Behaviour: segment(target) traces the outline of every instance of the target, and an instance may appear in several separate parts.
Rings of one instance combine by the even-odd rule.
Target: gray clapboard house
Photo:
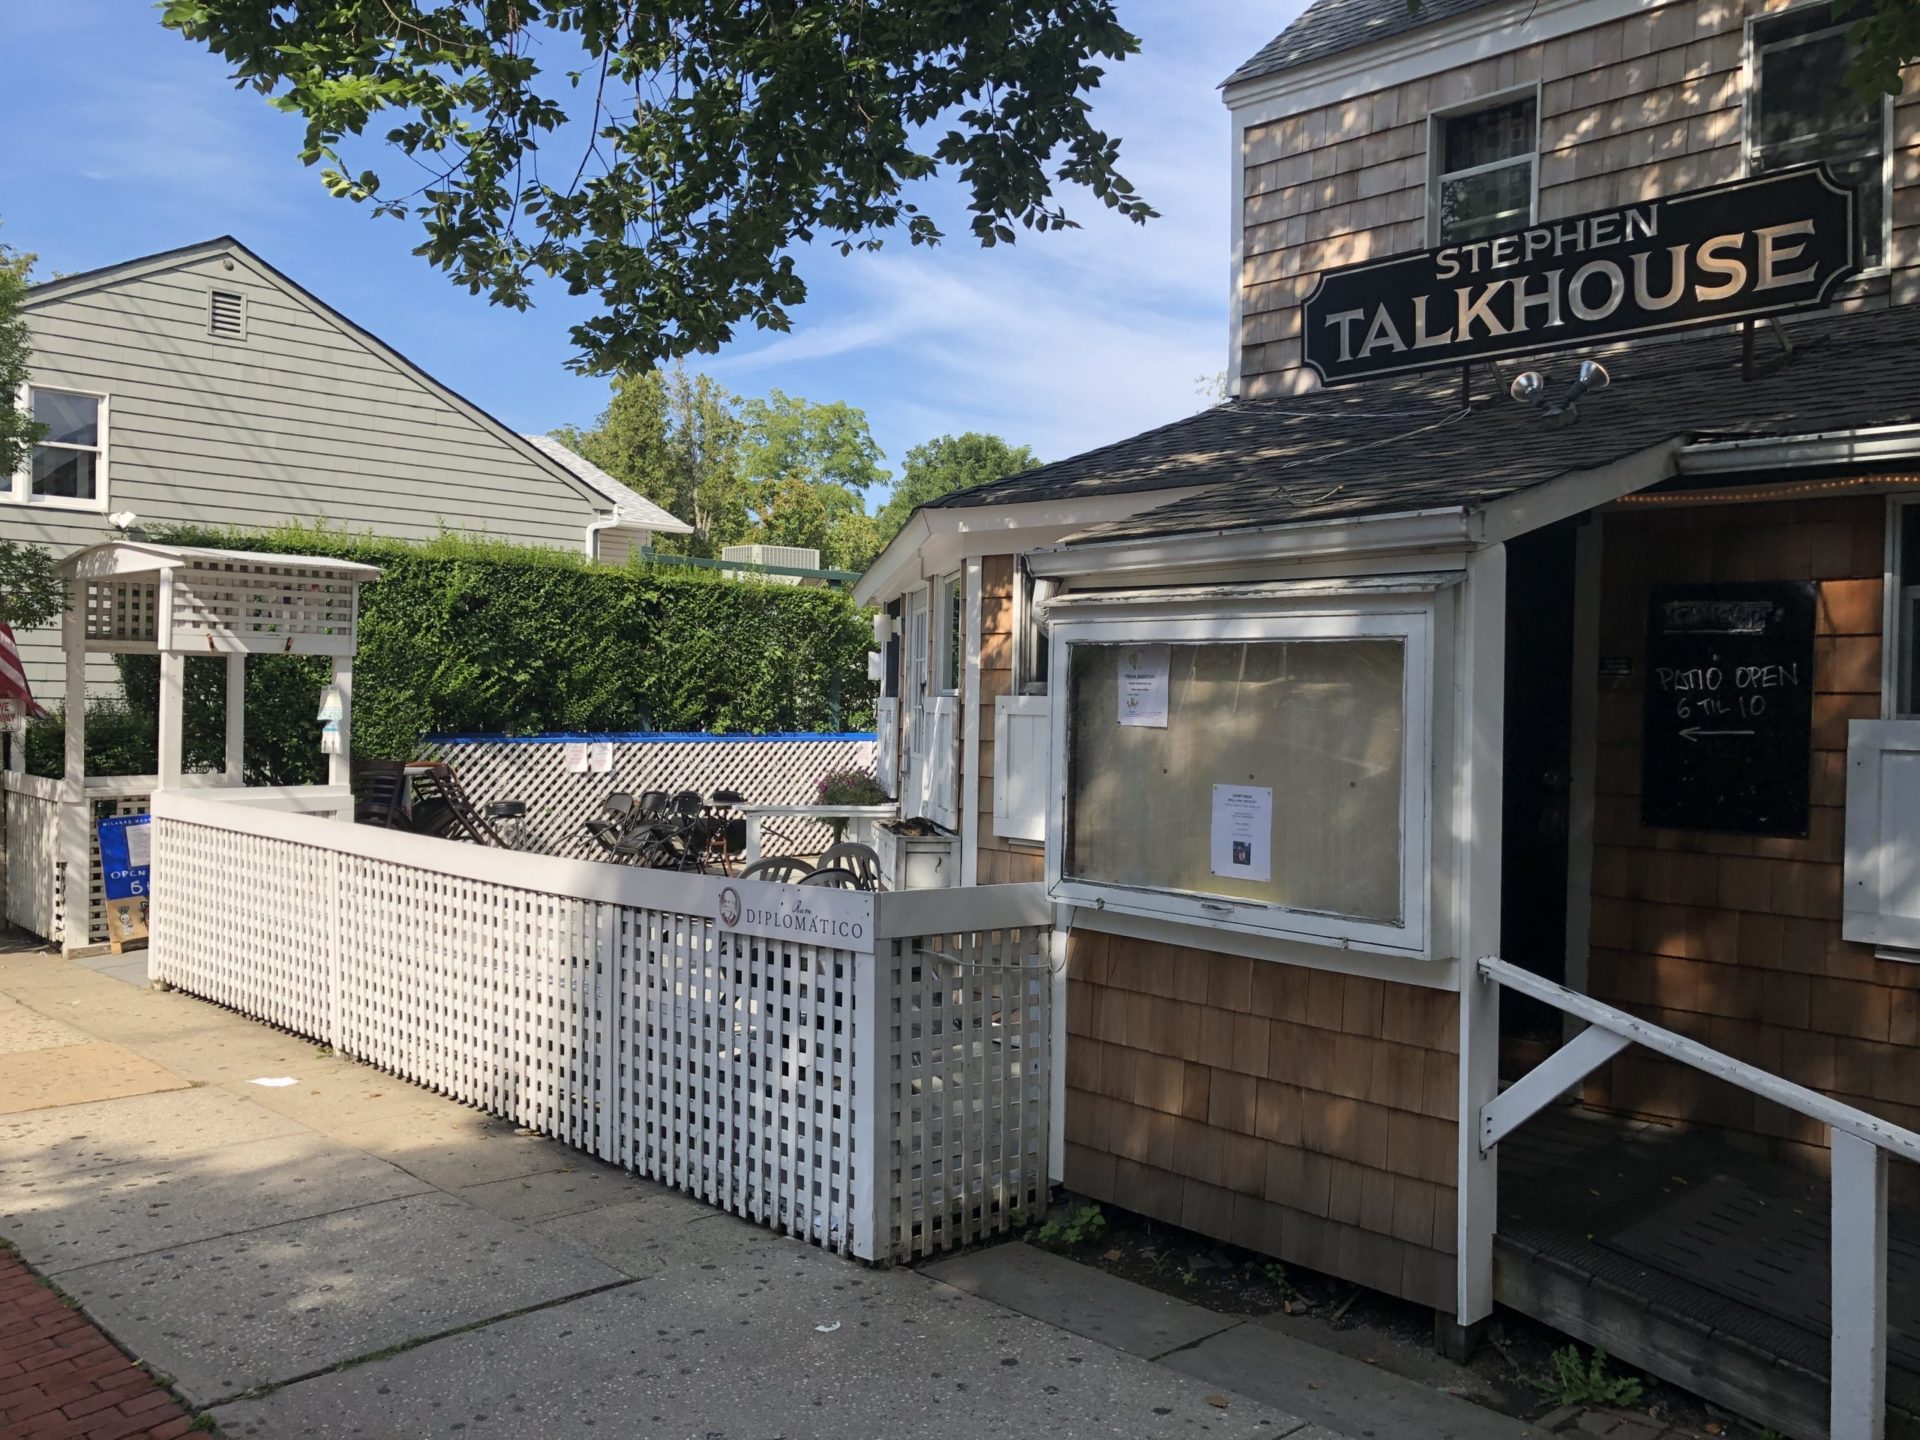
[[[618,563],[657,532],[682,533],[689,527],[550,439],[521,436],[426,373],[228,236],[36,285],[23,310],[32,340],[31,381],[18,399],[47,430],[28,463],[0,493],[0,538],[40,543],[60,555],[111,537],[114,517],[144,527],[181,523],[265,527],[293,520],[416,540],[451,531],[574,550]],[[61,691],[56,630],[19,637],[36,695],[51,700]]]

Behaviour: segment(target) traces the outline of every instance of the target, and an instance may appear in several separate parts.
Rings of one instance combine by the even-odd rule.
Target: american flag
[[[0,723],[11,723],[20,718],[45,716],[49,713],[34,700],[24,670],[16,640],[10,626],[0,622]]]

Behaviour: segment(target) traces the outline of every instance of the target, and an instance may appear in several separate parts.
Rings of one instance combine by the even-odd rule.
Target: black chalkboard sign
[[[1805,836],[1809,820],[1815,588],[1809,581],[1657,587],[1650,597],[1643,744],[1642,817],[1651,826],[1784,836]]]

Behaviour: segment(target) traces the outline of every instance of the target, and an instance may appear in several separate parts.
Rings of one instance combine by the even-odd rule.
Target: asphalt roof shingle
[[[1497,3],[1501,0],[1422,0],[1417,9],[1404,0],[1317,0],[1285,30],[1233,73],[1224,84],[1229,86],[1276,73],[1368,43],[1397,35]],[[1522,14],[1528,6],[1508,0]]]
[[[1572,377],[1576,357],[1545,355],[1500,367],[1496,386],[1483,363],[1474,368],[1473,399],[1463,408],[1459,370],[1451,368],[1285,397],[1232,402],[1117,443],[937,501],[940,506],[980,506],[1155,490],[1208,488],[1070,538],[1079,543],[1219,531],[1455,506],[1478,507],[1557,476],[1606,465],[1673,438],[1757,438],[1920,421],[1920,307],[1822,316],[1787,328],[1801,354],[1793,365],[1750,383],[1742,379],[1740,334],[1725,330],[1582,352],[1605,362],[1613,383],[1582,401],[1578,421],[1558,430],[1504,393],[1507,379],[1524,367],[1541,370],[1556,395]],[[1755,356],[1764,361],[1779,351],[1765,331],[1755,337]]]

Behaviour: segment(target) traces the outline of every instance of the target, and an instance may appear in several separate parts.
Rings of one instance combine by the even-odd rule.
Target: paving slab
[[[1239,1317],[1222,1315],[1022,1243],[996,1245],[924,1267],[920,1272],[937,1281],[1132,1354],[1154,1359],[1239,1323]]]
[[[211,1148],[186,1155],[77,1172],[31,1163],[21,1166],[0,1196],[0,1229],[40,1271],[56,1274],[81,1266],[132,1256],[426,1191],[424,1182],[369,1155],[304,1132]]]
[[[632,1277],[655,1277],[677,1264],[706,1262],[702,1251],[716,1233],[708,1223],[717,1218],[737,1222],[702,1202],[645,1181],[636,1182],[642,1189],[641,1197],[616,1205],[540,1223],[540,1232],[577,1248]]]
[[[190,1082],[169,1070],[121,1046],[105,1042],[89,1042],[0,1054],[0,1115],[188,1087]]]
[[[197,1407],[429,1336],[628,1280],[624,1275],[561,1244],[442,1194],[432,1192],[65,1272],[61,1283],[117,1341],[167,1376]]]
[[[0,996],[0,1055],[85,1043],[95,1038],[88,1033],[58,1019],[46,1016],[10,997]]]
[[[29,1175],[53,1172],[74,1176],[132,1162],[156,1162],[204,1153],[218,1146],[303,1132],[307,1126],[213,1089],[194,1088],[0,1117],[0,1185],[13,1186]]]
[[[1170,1369],[1290,1411],[1328,1429],[1348,1436],[1419,1437],[1423,1440],[1543,1440],[1547,1432],[1365,1362],[1321,1348],[1257,1323],[1242,1323],[1165,1358],[1162,1363]]]
[[[1331,1440],[1295,1417],[989,1304],[906,1270],[868,1271],[796,1241],[726,1218],[681,1228],[710,1234],[710,1260],[661,1277],[448,1337],[378,1362],[315,1378],[215,1411],[224,1436],[318,1440],[424,1440],[428,1437],[594,1440],[628,1437],[818,1440],[954,1440],[954,1436],[1095,1440],[1198,1436],[1235,1440]]]
[[[572,1161],[552,1169],[460,1188],[453,1193],[501,1218],[532,1225],[545,1221],[623,1205],[639,1197],[641,1190],[651,1187],[622,1170],[577,1153]]]

